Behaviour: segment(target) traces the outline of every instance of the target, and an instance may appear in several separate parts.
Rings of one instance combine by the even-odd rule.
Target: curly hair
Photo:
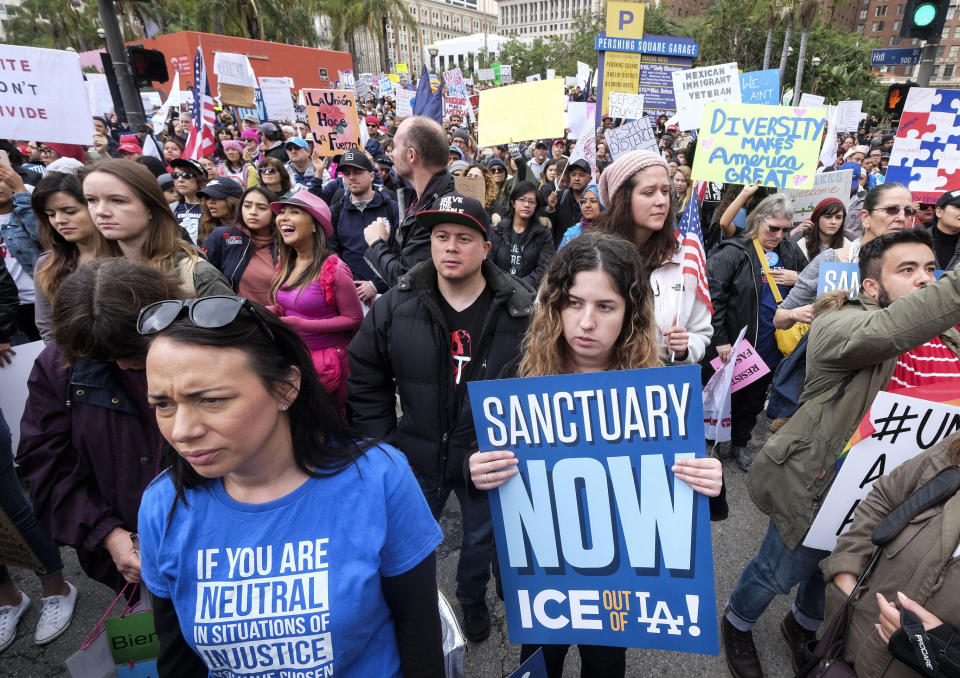
[[[519,376],[543,376],[573,372],[574,368],[568,343],[563,335],[561,313],[568,303],[569,293],[578,273],[600,270],[609,276],[613,287],[625,302],[624,321],[609,362],[608,369],[619,370],[660,366],[652,293],[649,283],[649,272],[635,246],[627,240],[591,231],[573,239],[554,257],[539,288],[539,304],[522,343],[522,359],[519,365]]]

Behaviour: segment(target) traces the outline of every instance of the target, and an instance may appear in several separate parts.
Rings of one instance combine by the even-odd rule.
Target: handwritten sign
[[[850,190],[852,182],[852,169],[833,172],[816,173],[813,186],[808,189],[786,189],[785,193],[792,199],[794,206],[794,213],[793,222],[797,224],[809,218],[818,203],[827,198],[837,198],[848,206],[850,199]]]
[[[740,344],[731,378],[730,393],[735,392],[752,383],[770,372],[769,368],[752,346],[748,340],[744,339]],[[720,370],[723,361],[718,356],[709,363],[716,370]]]
[[[609,92],[609,107],[608,114],[613,118],[622,118],[630,120],[636,120],[643,117],[644,103],[644,96],[637,94],[632,94],[621,92]]]
[[[696,365],[591,374],[579,374],[468,383],[480,450],[513,450],[519,460],[519,474],[489,493],[510,639],[514,643],[568,643],[647,648],[714,654],[718,651],[712,550],[707,499],[673,476],[670,470],[677,458],[705,456],[699,369]]]
[[[316,141],[314,153],[322,157],[332,157],[352,148],[356,149],[360,148],[360,127],[357,114],[354,91],[348,90],[303,89],[304,96],[309,125]]]
[[[403,118],[413,116],[412,104],[416,94],[414,91],[406,90],[395,90],[397,103],[397,117]]]
[[[674,71],[672,75],[679,127],[684,130],[696,129],[700,125],[705,104],[709,102],[725,102],[739,105],[741,101],[740,80],[736,62],[719,65]]]
[[[290,78],[286,77],[260,77],[259,80],[268,119],[292,121],[296,120],[296,114],[291,96]]]
[[[693,168],[693,179],[735,184],[747,184],[758,182],[763,186],[782,188],[809,188],[813,186],[821,140],[826,123],[824,110],[761,105],[723,104],[712,102],[704,106],[699,145]]]
[[[837,105],[837,119],[836,126],[838,131],[843,132],[847,132],[856,131],[861,121],[866,114],[861,111],[862,105],[862,100],[850,100],[846,101],[840,101]]]
[[[860,272],[859,263],[835,262],[822,262],[819,267],[817,297],[827,292],[837,290],[844,290],[849,292],[848,296],[852,299],[859,295],[860,283]]]
[[[89,110],[87,91],[80,68],[79,55],[75,52],[0,44],[0,138],[37,140],[61,143],[91,144],[94,131],[92,119],[86,114]]]
[[[443,73],[446,92],[443,97],[444,115],[459,114],[463,120],[469,120],[472,116],[472,108],[469,101],[468,94],[462,72],[460,68],[456,68]]]
[[[631,151],[643,149],[658,152],[658,143],[648,117],[642,118],[615,128],[606,130],[604,134],[611,157],[615,160],[622,155]]]
[[[501,82],[510,84],[509,83],[513,82],[512,73],[512,65],[501,64],[500,69],[500,78]]]
[[[480,68],[478,71],[478,78],[483,81],[493,81],[495,76],[493,68]]]
[[[778,105],[780,101],[779,93],[780,89],[780,69],[769,69],[739,74],[742,103],[749,104],[757,104]]]
[[[825,103],[825,97],[808,93],[802,93],[799,103],[799,106],[804,107],[822,107]]]
[[[561,80],[545,80],[484,90],[479,95],[479,113],[478,146],[491,146],[518,141],[548,137],[561,137],[564,133],[564,86]]]
[[[398,63],[395,67],[395,72],[399,74],[400,73],[404,74],[408,73],[408,68],[407,64],[403,63]]]
[[[601,114],[608,114],[610,94],[614,92],[638,92],[640,64],[641,60],[639,54],[620,52],[605,52],[602,89],[603,97]]]

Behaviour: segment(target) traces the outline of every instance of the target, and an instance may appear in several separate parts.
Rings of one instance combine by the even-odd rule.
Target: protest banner
[[[852,182],[852,170],[840,170],[842,171],[819,173],[815,175],[813,186],[808,189],[785,189],[785,194],[793,200],[794,210],[793,223],[797,224],[809,218],[818,203],[828,198],[836,198],[840,200],[847,206],[850,201],[850,189]]]
[[[852,299],[859,295],[860,283],[860,269],[858,263],[838,262],[822,262],[819,267],[817,297],[827,292],[837,290],[845,290],[849,292],[848,296]]]
[[[574,102],[572,101],[567,103],[566,124],[566,128],[572,130],[578,130],[582,127],[583,120],[588,119],[593,120],[595,116],[595,112],[596,102]]]
[[[397,108],[397,118],[403,118],[413,116],[412,104],[416,94],[414,91],[402,89],[403,90],[396,90]]]
[[[636,120],[643,117],[644,105],[644,96],[637,94],[631,94],[620,92],[609,92],[609,107],[608,114],[613,118],[622,118],[630,120]]]
[[[704,106],[699,142],[692,172],[694,180],[719,181],[734,184],[750,184],[758,181],[760,185],[780,188],[812,188],[816,174],[818,155],[826,122],[824,110],[761,105],[711,103]]]
[[[479,68],[478,71],[478,79],[485,81],[493,81],[495,76],[493,68]]]
[[[825,103],[825,97],[808,93],[802,93],[798,105],[802,107],[822,107]]]
[[[837,118],[836,127],[838,132],[855,132],[866,114],[861,111],[862,105],[862,100],[838,101],[837,108]]]
[[[739,345],[734,368],[731,379],[730,393],[734,393],[757,380],[771,371],[747,339],[743,339]],[[718,356],[709,362],[712,367],[719,372],[723,361]]]
[[[615,160],[622,155],[634,150],[648,150],[654,152],[659,152],[658,145],[652,126],[648,117],[643,118],[627,123],[619,127],[605,130],[604,135],[611,158]]]
[[[555,69],[550,68],[546,68],[546,79],[553,79],[556,77],[556,73]]]
[[[696,365],[589,374],[576,374],[468,383],[478,442],[481,450],[513,450],[519,461],[518,474],[489,494],[510,639],[511,643],[574,643],[717,654],[718,647],[712,549],[707,498],[675,478],[670,470],[678,457],[704,457],[699,371]]]
[[[286,77],[260,77],[259,81],[268,120],[296,121],[296,114],[291,96],[290,80]]]
[[[545,80],[484,90],[479,93],[479,109],[478,144],[483,147],[531,139],[550,137],[562,137],[564,133],[564,86],[561,80]]]
[[[79,55],[75,52],[0,44],[0,63],[4,64],[0,76],[0,138],[19,140],[39,140],[57,143],[91,144],[94,131],[92,118],[87,115],[77,115],[78,111],[85,113],[90,110],[85,82],[80,67]]]
[[[395,67],[395,72],[399,74],[403,73],[404,74],[408,74],[408,68],[407,64],[403,63],[398,63]]]
[[[331,157],[351,148],[360,148],[360,128],[353,90],[305,89],[301,91],[304,95],[308,122],[315,139],[314,156]]]
[[[719,370],[715,371],[702,390],[702,396],[705,438],[714,444],[731,440],[732,427],[731,410],[731,384],[736,365],[735,361],[730,361]],[[731,349],[731,355],[739,355],[740,347],[745,335],[747,327],[743,327]]]
[[[92,116],[104,116],[114,110],[114,105],[110,91],[108,81],[106,75],[98,73],[87,73],[85,83],[90,111]],[[175,72],[175,78],[179,76],[179,72]],[[171,89],[171,96],[174,94]]]
[[[391,83],[397,84],[395,83],[400,83],[400,77],[398,74],[394,73],[389,73],[391,74],[387,74],[387,78],[391,81]],[[395,89],[397,89],[396,86]]]
[[[736,62],[692,69],[674,71],[672,75],[678,118],[678,124],[682,130],[698,129],[703,118],[704,105],[709,102],[723,102],[740,105],[741,101],[740,81]]]
[[[960,90],[955,90],[912,87],[907,95],[891,154],[886,181],[903,183],[911,190],[914,200],[926,203],[935,203],[943,193],[960,189],[960,141],[956,121],[960,104]]]
[[[576,76],[564,76],[564,82],[566,87],[574,87],[578,86],[578,80]]]
[[[23,414],[28,394],[27,382],[35,360],[43,349],[45,345],[41,340],[16,346],[14,355],[10,356],[10,364],[0,365],[0,382],[4,386],[0,390],[0,407],[6,420],[10,426],[12,437],[12,449],[16,451],[19,441],[20,430],[19,423]]]
[[[638,88],[640,63],[640,55],[626,52],[605,52],[603,68],[602,97],[601,115],[607,115],[609,110],[609,96],[611,92],[636,92]]]
[[[803,542],[805,546],[830,551],[835,547],[837,538],[851,527],[857,506],[869,493],[875,481],[891,472],[897,467],[960,429],[960,398],[952,382],[943,382],[933,385],[879,392],[837,461],[839,471]]]
[[[243,108],[255,108],[254,93],[257,83],[255,74],[246,55],[215,51],[213,70],[217,77],[220,103],[225,106],[237,106]]]
[[[740,83],[742,104],[757,104],[778,105],[780,101],[780,69],[768,69],[740,74]]]
[[[508,84],[513,82],[512,75],[512,65],[502,64],[500,66],[500,79],[502,83]]]

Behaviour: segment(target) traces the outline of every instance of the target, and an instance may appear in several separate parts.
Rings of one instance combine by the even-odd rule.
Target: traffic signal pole
[[[932,41],[928,41],[923,49],[917,71],[916,82],[919,87],[928,87],[932,74],[940,39],[939,35]]]
[[[107,46],[117,79],[117,84],[126,113],[128,126],[131,130],[135,130],[146,122],[141,98],[128,61],[118,19],[114,9],[113,0],[97,0],[98,11],[104,31]]]

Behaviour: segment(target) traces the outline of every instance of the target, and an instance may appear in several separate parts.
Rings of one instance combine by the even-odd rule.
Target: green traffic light
[[[935,19],[937,10],[935,5],[931,3],[923,3],[916,7],[913,14],[913,24],[918,27],[925,27],[930,25]]]

